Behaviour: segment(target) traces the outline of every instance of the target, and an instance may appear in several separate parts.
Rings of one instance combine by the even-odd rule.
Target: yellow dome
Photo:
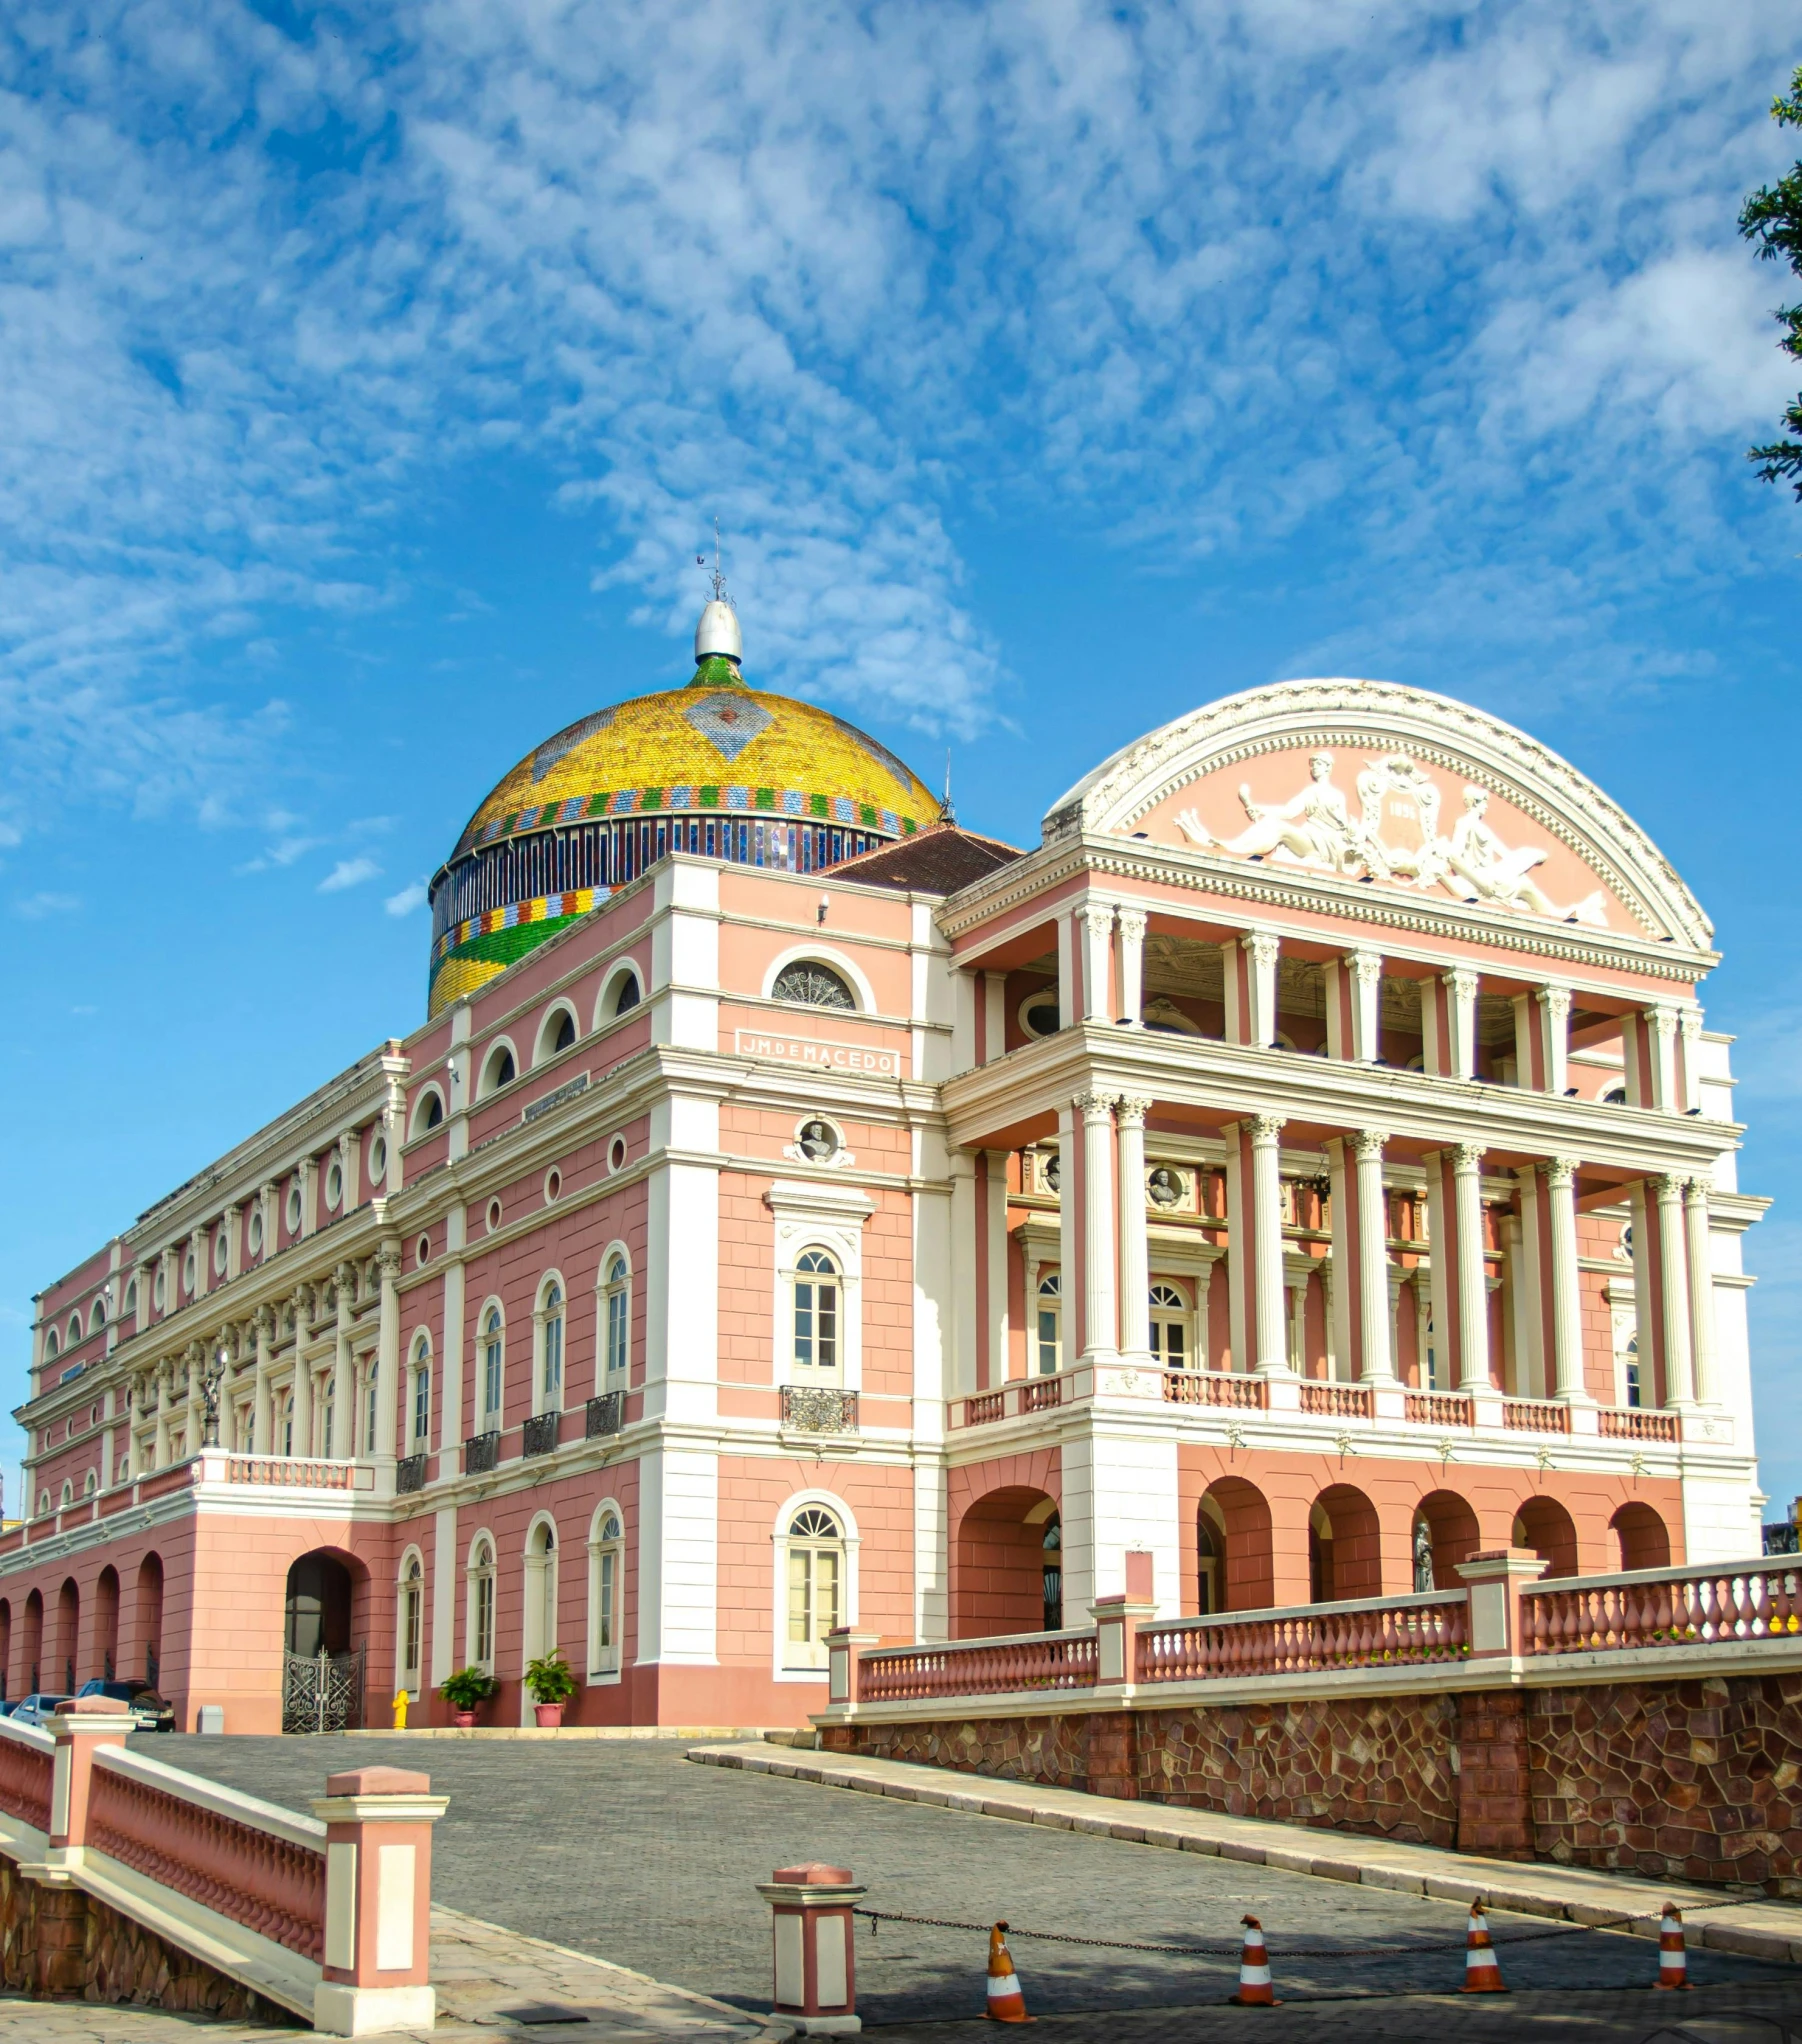
[[[468,993],[670,849],[788,870],[815,871],[910,834],[939,816],[937,801],[898,756],[849,723],[814,704],[753,690],[742,680],[734,658],[713,652],[702,657],[689,683],[601,710],[557,732],[513,768],[477,809],[433,885],[432,1012]]]

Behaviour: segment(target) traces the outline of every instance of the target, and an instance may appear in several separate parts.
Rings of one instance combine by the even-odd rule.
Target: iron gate
[[[284,1733],[321,1733],[361,1729],[366,1645],[350,1653],[331,1655],[322,1647],[315,1657],[284,1653],[282,1729]]]

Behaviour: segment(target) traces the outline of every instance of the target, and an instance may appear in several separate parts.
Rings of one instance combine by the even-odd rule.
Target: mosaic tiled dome
[[[504,777],[472,816],[448,862],[434,878],[430,1012],[470,992],[672,849],[784,870],[817,871],[912,833],[938,817],[938,802],[905,764],[879,742],[818,705],[754,690],[739,673],[737,618],[717,601],[702,614],[695,672],[687,684],[601,709],[548,738]]]

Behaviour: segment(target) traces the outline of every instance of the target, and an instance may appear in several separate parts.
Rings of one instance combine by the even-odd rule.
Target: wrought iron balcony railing
[[[589,1399],[586,1405],[584,1438],[589,1439],[601,1438],[617,1434],[623,1426],[625,1401],[623,1392],[613,1391]]]
[[[395,1487],[397,1494],[403,1495],[420,1491],[426,1484],[428,1455],[422,1450],[399,1460],[396,1465]]]
[[[547,1454],[555,1450],[559,1443],[561,1411],[550,1411],[531,1416],[523,1424],[522,1452],[527,1457]]]
[[[492,1430],[472,1437],[464,1444],[464,1466],[466,1474],[491,1472],[498,1466],[501,1433]]]
[[[859,1432],[858,1396],[856,1392],[816,1386],[783,1386],[780,1393],[782,1425],[802,1431],[826,1434]]]

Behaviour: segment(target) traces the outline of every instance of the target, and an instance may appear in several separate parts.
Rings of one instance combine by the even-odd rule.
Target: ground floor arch
[[[951,1635],[959,1639],[1045,1630],[1048,1614],[1063,1622],[1062,1530],[1056,1497],[1034,1486],[1021,1484],[991,1490],[967,1505],[954,1528],[951,1579]],[[1048,1568],[1056,1580],[1048,1585]]]
[[[1419,1500],[1415,1510],[1413,1555],[1414,1571],[1412,1587],[1416,1590],[1458,1590],[1464,1586],[1457,1568],[1482,1546],[1477,1514],[1467,1499],[1456,1491],[1443,1488],[1430,1491]]]
[[[1515,1515],[1512,1544],[1532,1549],[1546,1564],[1545,1577],[1574,1576],[1578,1571],[1578,1552],[1576,1528],[1571,1513],[1556,1498],[1536,1496],[1522,1501]]]
[[[1383,1595],[1382,1552],[1378,1514],[1370,1498],[1357,1486],[1342,1482],[1329,1485],[1318,1494],[1309,1515],[1310,1601],[1343,1601]]]
[[[1610,1528],[1616,1551],[1609,1559],[1622,1571],[1668,1568],[1671,1564],[1671,1539],[1665,1521],[1653,1507],[1641,1501],[1633,1501],[1620,1506],[1610,1519]]]

